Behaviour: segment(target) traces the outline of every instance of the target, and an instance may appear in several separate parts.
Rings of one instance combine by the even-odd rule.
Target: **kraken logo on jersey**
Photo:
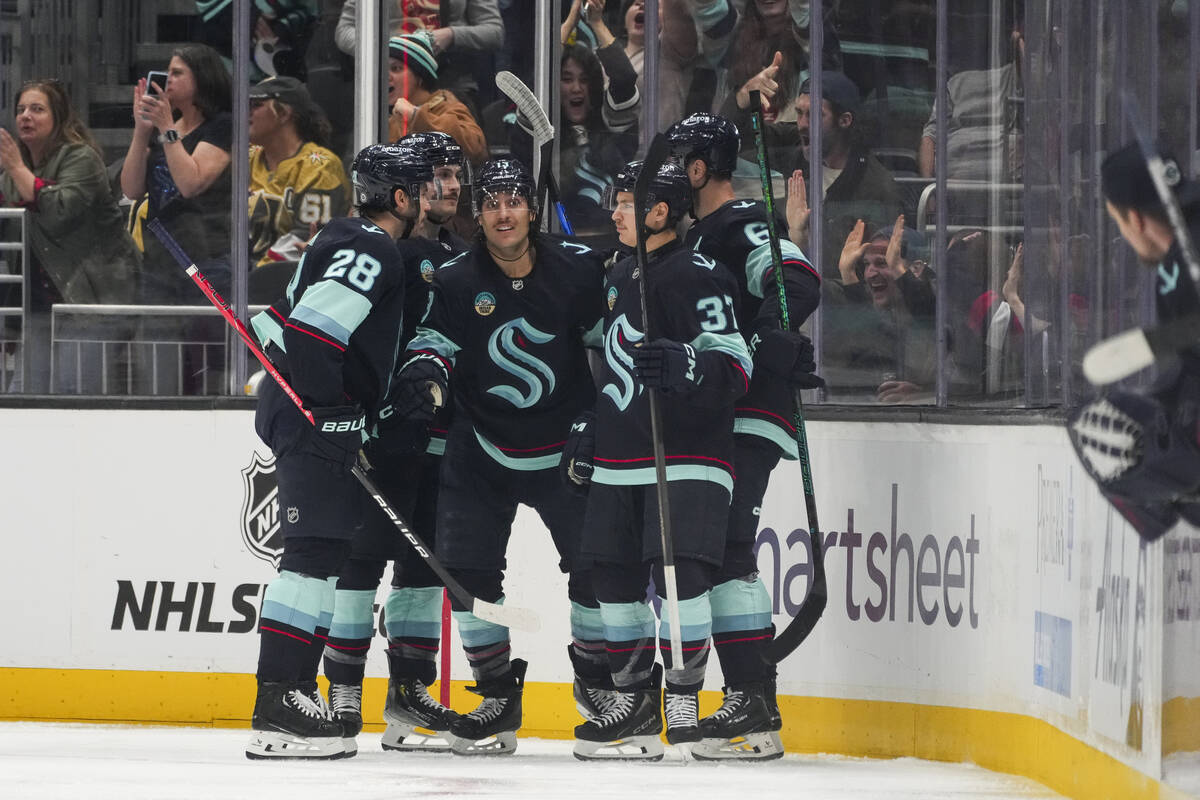
[[[525,393],[509,385],[499,385],[491,387],[486,391],[508,401],[518,408],[527,408],[536,404],[544,394],[553,393],[555,386],[555,376],[553,370],[544,362],[522,349],[529,343],[540,345],[552,341],[556,336],[537,330],[522,317],[506,323],[493,332],[488,343],[488,353],[496,365],[529,387]]]
[[[487,291],[478,293],[473,303],[477,312],[480,316],[488,316],[495,310],[496,300],[494,295]]]
[[[613,373],[620,382],[620,386],[610,382],[603,387],[602,393],[610,397],[619,410],[623,411],[628,407],[634,396],[635,383],[632,375],[633,363],[632,358],[623,345],[627,343],[631,346],[643,340],[644,334],[630,323],[625,314],[621,314],[609,327],[605,335],[604,348],[606,361]],[[639,395],[644,387],[639,384],[636,387]]]
[[[278,493],[275,475],[275,459],[269,455],[265,458],[255,451],[250,465],[241,471],[243,482],[243,501],[240,525],[243,542],[254,556],[270,563],[277,569],[283,549],[283,543],[279,512]]]

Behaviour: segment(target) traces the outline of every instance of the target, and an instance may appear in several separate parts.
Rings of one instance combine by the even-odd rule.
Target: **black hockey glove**
[[[811,339],[802,333],[771,328],[760,339],[754,352],[754,365],[790,383],[799,389],[811,389],[825,387],[825,380],[815,374],[814,348]]]
[[[358,405],[310,408],[315,424],[305,429],[304,436],[300,447],[306,453],[327,462],[333,473],[344,475],[357,463],[358,453],[362,446],[362,435],[365,425],[364,414]]]
[[[646,386],[660,388],[666,391],[675,391],[686,392],[698,388],[703,378],[703,374],[696,351],[689,345],[665,339],[657,339],[635,349],[633,354],[634,368],[636,374]]]
[[[566,487],[575,495],[585,495],[591,482],[593,471],[593,461],[595,446],[594,428],[595,424],[595,414],[589,411],[582,414],[573,422],[565,444],[560,462],[560,474]]]
[[[440,358],[428,353],[417,353],[406,362],[395,377],[391,407],[398,416],[414,421],[431,421],[438,408],[442,406],[448,391],[449,374]]]
[[[375,435],[368,440],[366,452],[369,461],[377,467],[386,462],[406,459],[426,452],[430,439],[430,421],[403,416],[395,412],[391,405],[379,411],[379,420],[375,427]]]

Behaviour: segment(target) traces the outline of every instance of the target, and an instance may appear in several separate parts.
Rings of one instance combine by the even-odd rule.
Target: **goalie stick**
[[[1153,328],[1134,328],[1111,337],[1091,347],[1082,362],[1083,374],[1094,385],[1101,386],[1118,381],[1200,342],[1200,315],[1190,315]],[[1200,288],[1200,262],[1174,189],[1183,178],[1178,165],[1163,158],[1141,124],[1140,109],[1134,96],[1126,90],[1122,97],[1126,115],[1135,134],[1153,184],[1167,215],[1182,258],[1188,270],[1194,288]]]
[[[809,635],[825,610],[828,592],[823,557],[823,550],[813,487],[802,400],[798,389],[793,388],[793,419],[805,501],[813,561],[813,578],[809,593],[791,621],[766,648],[764,656],[770,663],[777,663],[794,651]],[[751,117],[755,133],[755,144],[767,220],[767,227],[772,263],[780,307],[780,325],[783,330],[790,330],[790,323],[779,235],[776,226],[773,195],[763,128],[763,118],[760,92],[750,91]]]
[[[498,625],[533,632],[540,628],[538,616],[532,611],[485,601],[475,597],[450,575],[429,549],[394,509],[361,465],[355,464],[351,472],[413,549],[421,556],[446,587],[467,609],[480,618]],[[238,317],[234,315],[227,301],[216,291],[159,220],[152,220],[147,226],[221,314],[284,392],[300,410],[310,423],[315,423],[310,411],[304,407],[303,401],[274,365]]]
[[[662,553],[664,579],[669,621],[671,662],[677,670],[683,666],[682,639],[678,592],[670,522],[669,501],[661,413],[658,403],[658,393],[652,390],[648,395]],[[650,232],[645,228],[646,204],[650,183],[669,154],[670,144],[665,134],[659,133],[653,139],[644,159],[634,187],[634,208],[636,239],[636,256],[644,342],[652,341],[647,299],[647,257],[646,242]]]
[[[550,146],[554,141],[555,132],[546,112],[541,106],[533,93],[519,78],[509,71],[501,71],[496,74],[495,82],[498,89],[515,104],[519,112],[524,115],[531,125],[534,147],[541,152],[541,161],[538,179],[538,196],[541,197],[543,190],[547,190],[563,233],[569,236],[574,236],[574,231],[569,221],[564,207],[560,200],[558,188],[550,163]]]

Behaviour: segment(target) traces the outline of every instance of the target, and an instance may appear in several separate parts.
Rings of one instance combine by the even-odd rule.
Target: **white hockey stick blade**
[[[1143,330],[1138,327],[1116,335],[1095,345],[1085,354],[1082,364],[1083,373],[1089,382],[1096,386],[1102,386],[1116,382],[1152,365],[1155,361],[1155,356]]]
[[[506,627],[527,632],[536,632],[540,630],[540,620],[536,613],[530,610],[475,599],[470,611],[482,620]]]
[[[496,74],[495,82],[498,89],[513,102],[533,127],[533,136],[535,147],[540,148],[543,144],[553,141],[555,133],[546,112],[541,106],[534,94],[519,78],[509,71],[501,71]]]

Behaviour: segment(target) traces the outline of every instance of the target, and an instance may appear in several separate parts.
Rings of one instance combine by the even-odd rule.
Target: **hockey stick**
[[[798,455],[801,471],[813,561],[813,577],[810,591],[790,623],[766,648],[763,656],[771,663],[777,663],[794,651],[811,633],[826,607],[828,594],[823,556],[823,549],[813,486],[802,400],[799,389],[793,388],[793,415]],[[779,235],[776,226],[774,202],[763,127],[763,118],[760,93],[756,90],[750,92],[751,116],[755,134],[755,143],[766,213],[770,249],[780,307],[780,325],[783,330],[790,330],[790,323]]]
[[[664,579],[668,611],[672,663],[677,670],[683,667],[681,622],[670,519],[665,450],[662,429],[661,411],[658,404],[658,393],[650,390],[648,397],[655,471]],[[647,299],[647,268],[648,258],[645,244],[650,232],[645,228],[646,202],[650,183],[669,154],[669,142],[664,134],[658,133],[652,142],[644,159],[634,187],[634,205],[636,240],[636,256],[644,342],[652,341]]]
[[[392,507],[379,489],[360,465],[356,464],[350,471],[416,552],[420,555],[453,595],[470,611],[480,618],[498,625],[534,632],[540,627],[537,615],[527,610],[484,601],[473,596],[451,576],[423,542]],[[303,401],[269,359],[256,340],[232,311],[227,301],[219,295],[159,220],[152,220],[147,226],[217,309],[280,387],[310,422],[315,424],[313,416],[304,406]]]
[[[539,199],[544,189],[548,189],[550,198],[553,203],[561,229],[567,236],[574,236],[574,231],[567,217],[565,209],[560,200],[557,184],[553,172],[549,165],[551,152],[547,147],[553,143],[555,132],[546,112],[541,106],[533,93],[519,78],[509,71],[499,71],[496,76],[495,81],[498,89],[516,105],[519,112],[523,114],[533,128],[533,140],[535,148],[541,150],[541,159],[538,190]]]
[[[1090,348],[1082,363],[1084,375],[1093,385],[1102,386],[1122,379],[1186,348],[1200,343],[1200,317],[1191,315],[1154,328],[1135,328],[1116,335]],[[1174,189],[1184,179],[1177,164],[1164,160],[1141,123],[1141,112],[1137,100],[1128,90],[1122,93],[1124,110],[1136,137],[1154,187],[1164,208],[1194,288],[1200,289],[1200,262]]]

